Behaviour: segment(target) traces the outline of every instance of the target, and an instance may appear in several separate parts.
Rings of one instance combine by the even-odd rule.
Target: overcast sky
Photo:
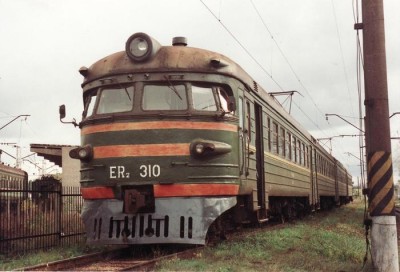
[[[31,154],[28,146],[32,143],[78,145],[80,140],[80,131],[71,125],[59,123],[58,106],[65,103],[67,107],[67,119],[75,118],[80,121],[82,109],[82,78],[78,71],[81,66],[89,66],[94,62],[112,53],[124,50],[125,42],[132,33],[145,32],[164,45],[170,45],[174,36],[187,36],[189,46],[203,48],[221,53],[236,61],[266,90],[270,92],[296,90],[302,95],[294,95],[291,113],[315,138],[323,138],[346,134],[351,135],[358,134],[357,130],[335,116],[325,120],[325,113],[336,113],[358,126],[358,99],[356,73],[356,32],[353,28],[355,0],[203,0],[166,0],[128,1],[94,0],[0,0],[0,128],[18,115],[29,114],[28,119],[21,118],[0,130],[0,143],[17,143],[21,148],[22,157]],[[400,0],[384,0],[390,113],[400,111],[399,89],[400,85],[400,37],[399,33],[400,19]],[[320,142],[331,148],[334,155],[343,162],[355,177],[360,175],[359,161],[353,156],[359,156],[358,137],[344,137]],[[400,140],[392,140],[395,180],[399,180]],[[393,116],[391,136],[400,136],[400,116]],[[40,171],[25,161],[22,168],[32,174]],[[1,149],[15,156],[17,148],[0,144]],[[4,153],[1,160],[14,166],[16,161]],[[29,157],[42,166],[41,157]],[[47,162],[45,168],[52,167],[51,163]],[[54,167],[47,171],[60,171]]]

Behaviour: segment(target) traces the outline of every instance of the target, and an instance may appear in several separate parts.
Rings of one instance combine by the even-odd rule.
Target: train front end
[[[81,190],[84,201],[82,216],[86,229],[88,242],[92,244],[147,244],[170,243],[204,244],[209,227],[221,214],[235,206],[239,187],[238,119],[235,115],[235,94],[226,76],[215,72],[215,53],[185,46],[184,38],[175,39],[174,46],[162,46],[145,33],[136,33],[126,41],[126,51],[113,54],[95,63],[89,68],[82,67],[79,72],[84,76],[83,89],[84,110],[82,121],[79,125],[81,129],[81,146],[71,151],[69,156],[81,160]]]

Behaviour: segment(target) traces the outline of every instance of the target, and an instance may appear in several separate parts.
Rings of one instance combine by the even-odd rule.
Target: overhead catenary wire
[[[358,96],[359,118],[359,125],[360,129],[363,129],[363,120],[362,93],[362,82],[361,78],[362,76],[362,72],[364,68],[363,60],[363,56],[359,32],[359,29],[356,28],[356,46],[357,50],[356,59],[356,70],[357,86]],[[360,154],[360,158],[362,158],[363,162],[360,166],[360,170],[361,182],[363,184],[363,188],[366,184],[365,171],[364,149],[361,147],[364,146],[364,140],[360,133],[359,142]],[[359,0],[353,0],[353,11],[354,23],[355,25],[359,24],[360,13],[359,6]]]
[[[271,73],[268,72],[250,52],[240,41],[230,30],[221,20],[219,16],[218,16],[205,4],[203,0],[199,0],[210,13],[221,25],[229,34],[239,45],[254,62],[262,69],[265,74],[267,74],[270,79],[277,85],[280,90],[284,91],[284,89],[274,78]],[[294,102],[293,103],[313,125],[323,132],[323,131],[314,120],[310,117]],[[313,100],[314,105],[318,108],[318,109],[322,114],[322,111],[316,105],[314,101]],[[297,77],[301,85],[301,80]],[[275,40],[274,40],[276,44],[277,44]],[[293,73],[294,71],[292,67]],[[272,33],[271,36],[273,37]],[[280,51],[282,51],[281,48]]]
[[[250,57],[268,76],[278,86],[280,90],[285,91],[282,87],[272,75],[272,74],[268,72],[250,52],[220,19],[220,12],[218,16],[205,4],[203,0],[199,0],[203,5],[210,13],[221,25],[229,34]],[[257,8],[251,0],[250,0],[253,6],[267,31],[269,35],[276,45],[279,51],[287,63],[299,83],[306,92],[308,96],[312,102],[314,106],[323,117],[324,114],[318,106],[308,91],[305,85],[304,85],[295,71],[293,67],[275,39],[272,33],[263,19]],[[299,106],[293,101],[294,106],[319,130],[322,134],[327,136],[325,130],[321,129],[317,123]],[[337,155],[343,159],[343,152],[339,152]],[[329,122],[330,128],[333,132],[337,134],[335,130],[331,126]]]
[[[289,67],[296,79],[303,89],[307,94],[317,110],[319,111],[321,115],[325,115],[324,114],[318,106],[317,104],[306,87],[302,82],[293,67],[289,60],[286,56],[282,49],[279,45],[274,36],[270,30],[255,4],[254,4],[253,0],[249,0],[262,23],[269,35],[271,39],[275,44],[279,51],[281,55]],[[324,134],[326,135],[326,133],[320,128],[318,124],[316,124],[294,101],[293,103],[304,115],[310,121]],[[347,85],[348,92],[350,92],[349,87],[347,73],[348,72],[344,71]],[[336,24],[337,31],[339,39],[340,49],[342,53],[343,51],[341,45],[339,32]],[[344,67],[344,64],[343,53],[341,55],[342,57],[342,61]],[[335,21],[337,21],[335,11],[334,13]],[[337,134],[336,132],[335,130],[335,134]],[[328,124],[330,125],[329,121]]]
[[[276,40],[273,35],[258,9],[252,0],[250,2],[262,23],[265,29],[268,33],[271,39],[274,43],[278,49],[281,55],[289,67],[291,71],[302,88],[305,91],[315,107],[323,117],[324,114],[318,106],[317,104],[306,87],[302,82],[296,72],[289,60]],[[350,98],[350,93],[347,72],[345,69],[345,66],[343,54],[343,50],[341,44],[339,32],[337,24],[336,13],[333,11],[336,24],[337,35],[338,35],[341,54],[342,60],[348,93]],[[321,129],[318,124],[317,124],[303,111],[301,107],[299,107],[293,100],[293,103],[300,112],[302,112],[305,117],[317,128],[325,135],[327,136],[324,130]],[[330,127],[334,132],[334,134],[339,134],[331,127]],[[340,154],[344,152],[339,152],[339,156],[343,156]],[[354,116],[353,108],[351,107],[352,112]],[[329,126],[331,124],[328,122]]]
[[[336,31],[339,45],[342,64],[343,70],[344,75],[346,83],[347,91],[349,98],[351,111],[353,115],[354,116],[355,116],[353,107],[351,101],[352,101],[352,97],[350,91],[349,82],[346,67],[344,56],[341,39],[338,24],[338,22],[335,9],[334,1],[332,0],[331,0],[333,13],[334,18],[336,27]]]
[[[302,87],[309,97],[314,105],[317,109],[322,115],[324,114],[313,99],[308,90],[302,82],[291,64],[283,51],[276,40],[275,40],[274,36],[268,27],[255,4],[254,4],[253,0],[249,0],[262,23],[265,28],[267,31],[271,39],[274,43],[278,49],[281,55],[282,56],[289,67],[291,71],[300,85]]]
[[[221,25],[228,33],[238,44],[246,53],[270,78],[281,90],[284,90],[281,86],[273,77],[257,60],[250,52],[239,40],[229,29],[220,19],[204,2],[205,1],[201,0],[200,1],[204,6],[212,15]]]

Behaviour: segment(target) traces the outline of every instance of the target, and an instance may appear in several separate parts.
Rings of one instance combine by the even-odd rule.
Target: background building
[[[34,152],[57,165],[62,168],[62,177],[61,182],[62,186],[79,186],[80,174],[80,160],[73,159],[69,157],[69,151],[77,146],[61,145],[37,144],[31,144],[30,147],[31,152]]]

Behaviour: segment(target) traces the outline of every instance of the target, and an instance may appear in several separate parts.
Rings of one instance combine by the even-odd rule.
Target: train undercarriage
[[[335,207],[347,204],[352,201],[352,197],[340,196],[338,201],[335,200],[335,196],[320,196],[320,202],[313,205],[310,205],[308,197],[269,197],[269,209],[263,212],[257,211],[249,212],[249,206],[252,201],[250,196],[240,196],[238,198],[237,205],[224,213],[213,222],[208,231],[208,239],[226,239],[226,233],[234,230],[240,228],[245,225],[259,225],[268,221],[283,223],[302,218],[318,210],[329,210]],[[263,219],[260,220],[259,214],[267,214],[267,220]]]

